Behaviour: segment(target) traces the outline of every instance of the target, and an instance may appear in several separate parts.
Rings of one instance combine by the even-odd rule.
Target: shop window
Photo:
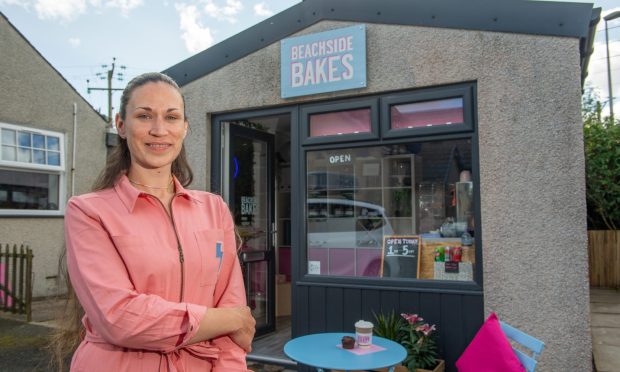
[[[392,130],[419,128],[422,127],[432,127],[448,125],[462,125],[464,121],[463,118],[463,98],[446,99],[424,102],[411,103],[391,106],[391,120],[390,124]]]
[[[387,138],[455,133],[468,132],[473,131],[474,84],[461,84],[447,88],[443,87],[419,90],[414,92],[399,93],[381,98],[381,109],[382,137]]]
[[[443,141],[403,142],[396,144],[306,151],[306,216],[308,275],[473,281],[475,265],[475,246],[473,237],[475,229],[475,211],[474,185],[471,178],[472,160],[472,145],[470,137]]]
[[[367,99],[350,102],[347,101],[329,104],[311,105],[306,106],[301,109],[301,114],[304,118],[303,122],[303,145],[353,141],[358,140],[375,139],[379,138],[379,134],[378,99]]]
[[[59,133],[0,123],[0,180],[0,214],[8,215],[59,214],[64,197],[62,184],[64,180],[64,136]]]
[[[371,111],[368,107],[363,109],[351,110],[318,114],[310,115],[310,137],[331,136],[335,135],[352,134],[367,133],[371,132]]]

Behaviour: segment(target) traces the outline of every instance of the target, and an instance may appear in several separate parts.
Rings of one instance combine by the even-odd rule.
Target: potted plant
[[[409,371],[422,372],[444,372],[445,368],[445,364],[443,360],[438,359],[436,341],[436,327],[424,322],[423,318],[415,314],[406,314],[404,313],[400,315],[405,319],[403,330],[405,335],[401,343],[407,350],[407,357],[403,363],[408,367]]]
[[[436,342],[435,325],[431,325],[424,323],[424,319],[416,314],[402,314],[398,318],[393,312],[388,315],[378,314],[373,314],[375,318],[375,323],[374,332],[377,336],[386,338],[399,343],[407,350],[407,356],[402,365],[395,368],[396,372],[404,371],[415,372],[445,372],[445,362],[438,358]]]

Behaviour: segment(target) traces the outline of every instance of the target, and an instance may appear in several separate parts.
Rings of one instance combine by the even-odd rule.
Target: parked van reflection
[[[393,230],[385,214],[382,206],[361,201],[345,199],[316,198],[307,200],[307,217],[309,274],[352,276],[379,276],[381,263],[381,252],[383,235],[393,235]]]

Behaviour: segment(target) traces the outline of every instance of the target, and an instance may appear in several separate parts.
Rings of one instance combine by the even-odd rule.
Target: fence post
[[[16,293],[19,293],[19,298],[23,300],[24,298],[24,290],[25,280],[26,276],[24,271],[25,263],[25,259],[24,261],[25,253],[24,246],[23,243],[20,247],[20,271],[19,286],[19,290],[17,287],[15,290]],[[24,313],[25,309],[25,302],[20,301],[20,305],[19,303],[20,309],[20,313]]]
[[[26,265],[27,268],[26,273],[26,296],[25,300],[27,321],[29,323],[32,319],[32,274],[33,276],[32,268],[32,264],[34,256],[31,249],[27,246],[26,248],[27,252],[26,256],[27,260]]]
[[[9,309],[8,304],[9,295],[8,291],[9,275],[9,244],[5,244],[5,251],[4,258],[5,256],[4,275],[4,280],[3,284],[4,290],[4,295],[3,308],[8,310]],[[0,245],[0,249],[1,251],[1,247]],[[0,253],[0,257],[2,256]]]
[[[11,310],[12,313],[16,313],[17,311],[18,302],[15,295],[15,286],[17,282],[17,245],[15,244],[13,245],[12,262],[12,285],[11,290],[13,294],[13,299],[12,303]]]

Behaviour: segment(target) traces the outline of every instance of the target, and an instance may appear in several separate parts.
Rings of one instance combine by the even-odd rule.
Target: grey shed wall
[[[105,163],[105,122],[93,109],[58,73],[7,20],[4,16],[0,14],[0,77],[0,122],[59,132],[65,135],[65,152],[67,200],[70,196],[73,140],[73,103],[77,104],[77,154],[75,177],[75,195],[88,192],[98,173]],[[0,244],[27,244],[33,249],[34,259],[34,297],[54,295],[65,290],[64,284],[55,278],[45,278],[58,276],[59,255],[64,248],[64,230],[62,217],[10,217],[0,216]]]
[[[540,371],[591,370],[591,340],[589,330],[589,298],[583,142],[580,102],[581,98],[579,40],[574,38],[378,24],[367,24],[367,88],[284,100],[280,98],[280,50],[278,42],[183,86],[192,132],[186,141],[196,178],[193,188],[207,189],[210,182],[210,114],[217,113],[403,89],[410,89],[477,80],[482,243],[484,300],[486,312],[495,311],[504,320],[545,341],[546,347],[540,359]],[[352,25],[346,22],[322,21],[295,35],[306,34]]]

